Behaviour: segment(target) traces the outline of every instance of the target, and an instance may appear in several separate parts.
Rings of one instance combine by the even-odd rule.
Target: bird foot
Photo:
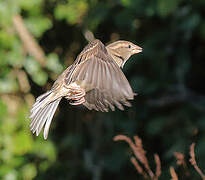
[[[84,89],[83,88],[71,86],[70,88],[69,86],[70,93],[69,91],[69,96],[68,94],[65,98],[69,100],[71,100],[71,102],[68,102],[72,105],[79,105],[85,102],[85,98],[84,97],[86,94]]]
[[[84,103],[85,102],[85,98],[83,97],[80,99],[69,102],[69,104],[74,105],[79,105]]]
[[[76,89],[71,89],[70,93],[69,98],[73,100],[77,100],[85,96],[86,94],[84,89],[82,88],[78,89],[80,88]]]

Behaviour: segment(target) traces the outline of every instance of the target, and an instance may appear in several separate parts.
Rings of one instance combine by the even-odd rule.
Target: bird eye
[[[131,48],[131,45],[128,45],[128,48]]]

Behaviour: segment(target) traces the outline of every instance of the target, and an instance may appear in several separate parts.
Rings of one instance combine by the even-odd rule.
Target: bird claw
[[[86,93],[85,94],[85,90],[81,88],[82,89],[74,90],[72,88],[71,95],[68,97],[74,100],[80,99],[80,98],[84,97]]]
[[[69,104],[74,105],[79,105],[84,103],[85,102],[85,98],[83,97],[80,99],[76,100],[73,102],[69,102]]]
[[[69,88],[70,90],[69,94],[65,97],[67,99],[72,101],[68,103],[72,104],[70,105],[79,105],[85,102],[85,98],[84,97],[86,94],[84,89],[79,87],[73,87],[73,86]]]

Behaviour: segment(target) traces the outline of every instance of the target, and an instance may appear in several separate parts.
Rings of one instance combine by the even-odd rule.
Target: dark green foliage
[[[158,0],[154,1],[142,0],[58,0],[0,0],[0,179],[28,179],[59,179],[91,179],[95,180],[106,179],[142,179],[129,161],[131,151],[127,145],[113,142],[112,138],[116,135],[123,134],[130,136],[139,135],[142,139],[152,167],[155,165],[151,163],[153,153],[158,153],[162,163],[162,179],[170,179],[169,167],[174,166],[179,175],[180,179],[199,179],[198,174],[188,164],[189,177],[185,176],[183,169],[177,169],[176,161],[173,155],[175,151],[184,153],[188,159],[189,144],[196,141],[196,156],[200,167],[205,170],[205,88],[204,84],[205,74],[205,16],[204,11],[205,1],[175,0]],[[124,71],[134,90],[138,95],[132,103],[134,107],[128,108],[123,112],[119,111],[107,113],[100,113],[90,112],[80,107],[72,107],[64,100],[62,101],[51,126],[48,140],[44,141],[42,136],[36,138],[29,132],[29,108],[37,96],[46,91],[57,77],[67,66],[71,64],[77,55],[87,43],[84,34],[88,30],[92,31],[94,35],[105,43],[119,39],[129,40],[144,48],[144,52],[133,57],[125,64]],[[22,15],[25,24],[30,33],[36,38],[38,43],[43,49],[46,55],[46,64],[43,68],[34,57],[27,55],[23,44],[16,32],[11,19],[17,14]]]

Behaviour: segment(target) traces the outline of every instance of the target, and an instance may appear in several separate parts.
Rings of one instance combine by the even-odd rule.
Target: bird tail
[[[33,133],[36,133],[37,137],[45,124],[43,136],[44,134],[44,139],[47,139],[48,134],[50,125],[55,112],[62,97],[51,91],[49,91],[45,93],[37,98],[35,103],[34,103],[30,112],[31,112],[30,118],[31,120],[30,128]]]

